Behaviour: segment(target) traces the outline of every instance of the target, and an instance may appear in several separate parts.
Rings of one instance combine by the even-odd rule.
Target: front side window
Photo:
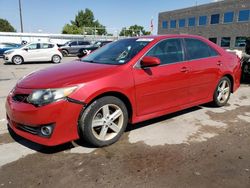
[[[170,23],[170,28],[176,28],[176,20],[171,20]]]
[[[131,60],[134,56],[138,54],[142,49],[150,43],[150,42],[154,40],[150,38],[131,38],[127,39],[124,39],[113,42],[103,46],[103,47],[96,50],[87,56],[81,59],[81,61],[86,62],[102,64],[111,64],[115,65],[124,64]]]
[[[197,24],[196,23],[195,17],[190,18],[188,19],[188,23],[189,27],[193,27]]]
[[[181,28],[185,27],[186,23],[185,19],[180,19],[179,22],[179,27]]]
[[[221,40],[221,47],[230,47],[230,43],[231,39],[230,37],[222,37]]]
[[[86,41],[80,41],[79,40],[78,45],[90,45],[90,43]]]
[[[239,14],[238,21],[249,21],[250,17],[250,10],[242,10],[238,12],[240,13]]]
[[[187,52],[187,60],[192,60],[204,58],[216,56],[219,54],[215,50],[204,42],[197,39],[187,39],[189,38],[185,39],[185,44]]]
[[[202,26],[207,24],[207,16],[200,16],[199,19],[199,25]]]
[[[211,16],[211,20],[210,24],[219,24],[220,18],[220,14],[214,14],[212,15]]]
[[[184,59],[184,55],[180,39],[168,39],[160,42],[151,49],[146,55],[147,56],[151,56],[159,58],[161,60],[161,64],[168,64],[183,61]]]
[[[236,47],[245,47],[246,43],[246,41],[247,37],[236,37],[235,46]]]
[[[164,20],[163,22],[162,20],[162,27],[163,29],[167,29],[168,27],[168,22]]]
[[[234,12],[227,12],[225,13],[224,14],[224,23],[229,23],[233,22],[234,16]]]
[[[26,46],[26,48],[28,48],[30,50],[39,49],[40,48],[40,44],[38,43],[33,43],[31,44]]]

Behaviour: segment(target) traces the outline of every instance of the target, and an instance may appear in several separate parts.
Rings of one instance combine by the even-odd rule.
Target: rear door
[[[189,72],[190,87],[189,88],[190,101],[191,103],[206,99],[213,94],[215,86],[218,81],[218,77],[220,70],[220,68],[223,64],[222,59],[218,52],[206,43],[198,39],[190,38],[185,38],[184,41],[185,41],[186,57],[188,62]]]
[[[41,55],[42,61],[51,61],[52,59],[53,54],[54,56],[54,48],[53,50],[54,45],[49,43],[41,43]]]
[[[189,87],[187,70],[187,62],[184,61],[184,52],[182,47],[182,43],[180,39],[167,39],[156,44],[145,56],[151,56],[159,58],[161,61],[161,65],[155,67],[145,68],[144,69],[139,67],[135,68],[133,74],[134,74],[136,93],[137,111],[137,115],[139,116],[157,112],[162,111],[167,109],[180,108],[180,105],[184,104],[188,102],[188,87]]]

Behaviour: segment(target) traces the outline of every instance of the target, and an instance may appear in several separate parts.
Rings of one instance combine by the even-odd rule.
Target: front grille
[[[27,99],[29,95],[27,94],[15,94],[12,98],[14,101],[19,102],[28,103]]]

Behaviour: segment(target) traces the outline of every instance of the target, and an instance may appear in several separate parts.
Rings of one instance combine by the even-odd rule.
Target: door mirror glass
[[[161,63],[159,58],[150,56],[146,56],[142,58],[141,63],[140,63],[142,68],[147,67],[151,67],[160,65],[160,63]]]

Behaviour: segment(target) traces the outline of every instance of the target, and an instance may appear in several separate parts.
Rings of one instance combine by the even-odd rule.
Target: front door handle
[[[187,67],[182,67],[180,71],[185,73],[189,71]]]

